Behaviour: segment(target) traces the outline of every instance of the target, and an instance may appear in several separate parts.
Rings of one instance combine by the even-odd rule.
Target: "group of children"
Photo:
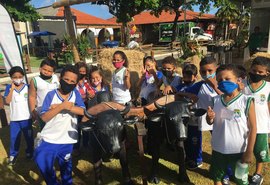
[[[270,106],[270,83],[263,79],[269,75],[270,69],[270,60],[259,56],[253,62],[246,78],[242,67],[231,65],[224,65],[218,66],[216,60],[211,57],[206,57],[201,60],[199,70],[194,64],[186,64],[183,68],[181,77],[176,72],[176,60],[172,57],[166,57],[162,62],[162,71],[158,71],[157,64],[153,57],[144,57],[142,75],[137,85],[142,106],[147,104],[160,95],[177,94],[188,97],[193,100],[195,108],[204,108],[208,113],[198,118],[193,117],[189,120],[188,129],[188,136],[185,142],[186,160],[187,169],[194,169],[202,166],[202,131],[211,131],[212,137],[212,158],[210,173],[215,184],[227,184],[235,169],[235,164],[239,160],[243,163],[250,163],[254,151],[256,159],[256,170],[249,184],[261,184],[263,180],[262,174],[263,162],[269,162],[268,151],[268,134],[270,130],[270,118],[269,114]],[[56,175],[54,169],[54,160],[58,161],[61,173],[62,184],[72,184],[72,164],[71,157],[73,151],[79,151],[82,133],[84,147],[88,146],[88,135],[78,130],[77,125],[83,115],[84,109],[88,107],[88,102],[95,97],[95,94],[101,91],[110,91],[110,85],[106,82],[101,70],[93,65],[89,70],[85,63],[79,62],[75,66],[67,65],[62,71],[59,78],[54,74],[56,65],[53,60],[45,59],[40,66],[40,75],[32,79],[29,86],[24,80],[24,71],[18,66],[12,68],[9,72],[12,82],[6,89],[4,96],[6,104],[10,104],[10,145],[9,164],[14,166],[18,154],[20,142],[20,133],[23,132],[27,144],[26,157],[34,159],[47,184],[57,184]],[[124,52],[116,51],[113,56],[112,64],[116,68],[112,75],[111,89],[113,101],[123,104],[131,103],[131,96],[129,90],[131,86],[130,75],[128,68],[128,59]],[[40,130],[39,138],[35,142],[35,149],[33,137],[32,122],[39,122]],[[247,178],[236,179],[237,184],[248,184]],[[203,79],[197,83],[198,70]],[[160,89],[163,84],[162,92]]]

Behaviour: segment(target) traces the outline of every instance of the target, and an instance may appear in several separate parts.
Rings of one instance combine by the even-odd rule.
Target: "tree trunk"
[[[70,6],[66,6],[64,7],[65,9],[65,15],[67,20],[68,32],[71,38],[72,42],[72,50],[74,58],[75,63],[79,62],[80,60],[77,44],[76,34],[75,33],[73,21],[72,15],[71,11]]]
[[[99,1],[97,0],[63,0],[53,3],[53,8],[58,8],[64,6],[68,6],[72,5],[77,4],[85,3]]]
[[[176,13],[174,20],[172,30],[171,45],[172,48],[173,46],[172,42],[173,43],[176,39],[177,33],[177,28],[178,18],[180,17],[180,13],[178,10],[174,12]]]

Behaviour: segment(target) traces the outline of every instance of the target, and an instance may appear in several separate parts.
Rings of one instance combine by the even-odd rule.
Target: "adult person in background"
[[[249,46],[250,56],[251,56],[257,52],[258,52],[261,47],[262,47],[263,41],[266,35],[260,31],[260,27],[258,26],[257,25],[254,29],[254,32],[250,35],[249,40],[247,44]]]

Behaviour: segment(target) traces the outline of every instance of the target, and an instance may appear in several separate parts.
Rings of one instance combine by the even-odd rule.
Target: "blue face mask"
[[[214,78],[216,74],[216,71],[215,73],[204,76],[201,77],[205,80],[206,80],[210,78]]]
[[[231,94],[234,90],[238,88],[238,84],[234,83],[230,81],[223,81],[219,83],[218,84],[218,89],[224,93],[225,94]]]

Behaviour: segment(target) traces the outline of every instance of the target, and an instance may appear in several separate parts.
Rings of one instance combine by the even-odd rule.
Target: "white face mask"
[[[23,82],[23,78],[19,79],[14,79],[13,82],[15,85],[19,85]]]

